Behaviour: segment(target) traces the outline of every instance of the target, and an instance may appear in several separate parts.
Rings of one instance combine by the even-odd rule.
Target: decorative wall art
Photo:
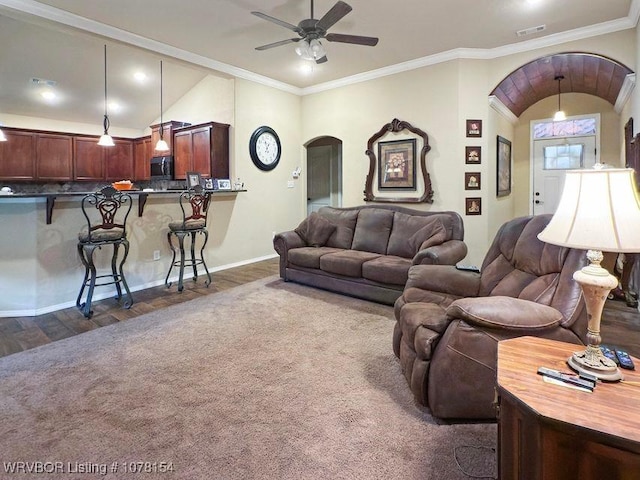
[[[368,140],[366,154],[370,158],[369,171],[365,179],[364,202],[433,203],[433,191],[430,178],[426,166],[426,155],[430,149],[427,133],[404,121],[395,119],[386,124]],[[416,157],[417,150],[420,143],[419,166],[422,175],[424,190],[421,195],[402,197],[393,197],[374,195],[374,181],[377,169],[378,189],[381,192],[386,189],[418,191],[421,186],[417,181],[416,173],[418,161]],[[415,138],[406,138],[402,140],[377,142],[383,137],[390,133],[398,133],[408,130],[408,131],[421,139]],[[378,158],[376,158],[375,143],[378,142]]]
[[[465,146],[465,164],[481,164],[481,146]]]
[[[465,172],[465,190],[481,190],[481,172]]]
[[[497,197],[508,196],[511,192],[511,142],[503,137],[497,135]]]
[[[416,190],[416,180],[415,171],[416,161],[415,157],[416,153],[416,139],[402,140],[383,142],[378,142],[378,188],[383,189],[406,190]]]
[[[482,120],[478,120],[468,119],[466,122],[466,137],[482,137]]]
[[[481,215],[482,201],[481,197],[469,197],[465,199],[465,215]]]

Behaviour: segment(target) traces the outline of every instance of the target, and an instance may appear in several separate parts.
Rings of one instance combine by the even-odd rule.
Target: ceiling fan
[[[330,42],[336,42],[370,46],[376,46],[379,38],[335,33],[328,33],[329,29],[351,11],[353,7],[342,1],[338,1],[320,20],[314,19],[314,1],[311,0],[311,18],[300,21],[297,26],[257,11],[250,12],[263,19],[292,30],[298,34],[300,38],[292,38],[256,47],[256,50],[264,50],[296,42],[302,42],[296,48],[296,53],[303,58],[314,61],[319,64],[327,61],[326,53],[319,39],[325,39]]]

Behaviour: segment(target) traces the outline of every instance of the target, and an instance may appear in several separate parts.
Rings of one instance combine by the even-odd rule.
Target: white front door
[[[533,214],[554,213],[558,205],[564,184],[565,171],[584,168],[591,168],[596,162],[598,155],[596,149],[596,135],[546,139],[533,141],[534,160],[533,165]]]

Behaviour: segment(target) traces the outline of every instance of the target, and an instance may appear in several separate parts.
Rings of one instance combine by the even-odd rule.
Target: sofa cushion
[[[328,253],[320,257],[320,269],[326,272],[352,277],[362,278],[362,265],[366,262],[381,256],[375,253],[353,250],[345,250],[334,253]]]
[[[320,269],[320,258],[324,255],[341,251],[342,250],[338,249],[327,247],[303,247],[299,248],[295,248],[288,251],[288,260],[290,264],[302,267]]]
[[[450,216],[437,214],[428,216],[420,216],[410,215],[399,212],[395,212],[392,230],[389,239],[387,250],[387,255],[394,255],[406,258],[411,258],[420,250],[443,242],[450,239],[452,229]]]
[[[372,208],[370,209],[362,209],[359,213],[353,240],[352,249],[361,251],[377,253],[383,255],[387,254],[387,247],[393,222],[394,212],[390,210]]]
[[[402,258],[397,256],[387,255],[366,262],[362,266],[362,276],[366,279],[386,284],[403,285],[406,283],[408,276],[408,271],[412,264],[411,259]]]
[[[344,249],[350,249],[352,245],[353,237],[359,210],[355,209],[351,210],[347,209],[346,210],[330,207],[323,207],[319,209],[318,214],[328,219],[332,224],[336,225],[336,229],[327,241],[325,246]]]
[[[327,219],[315,212],[312,212],[307,218],[306,217],[294,231],[304,240],[307,245],[315,247],[320,247],[325,245],[329,238],[336,230],[337,226]]]

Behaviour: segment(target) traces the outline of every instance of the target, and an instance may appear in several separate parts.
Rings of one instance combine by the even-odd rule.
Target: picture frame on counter
[[[187,188],[187,189],[191,189],[195,187],[196,186],[202,186],[202,181],[201,174],[198,172],[186,172]]]
[[[213,181],[213,189],[216,190],[232,190],[231,180],[229,179],[212,179]]]

